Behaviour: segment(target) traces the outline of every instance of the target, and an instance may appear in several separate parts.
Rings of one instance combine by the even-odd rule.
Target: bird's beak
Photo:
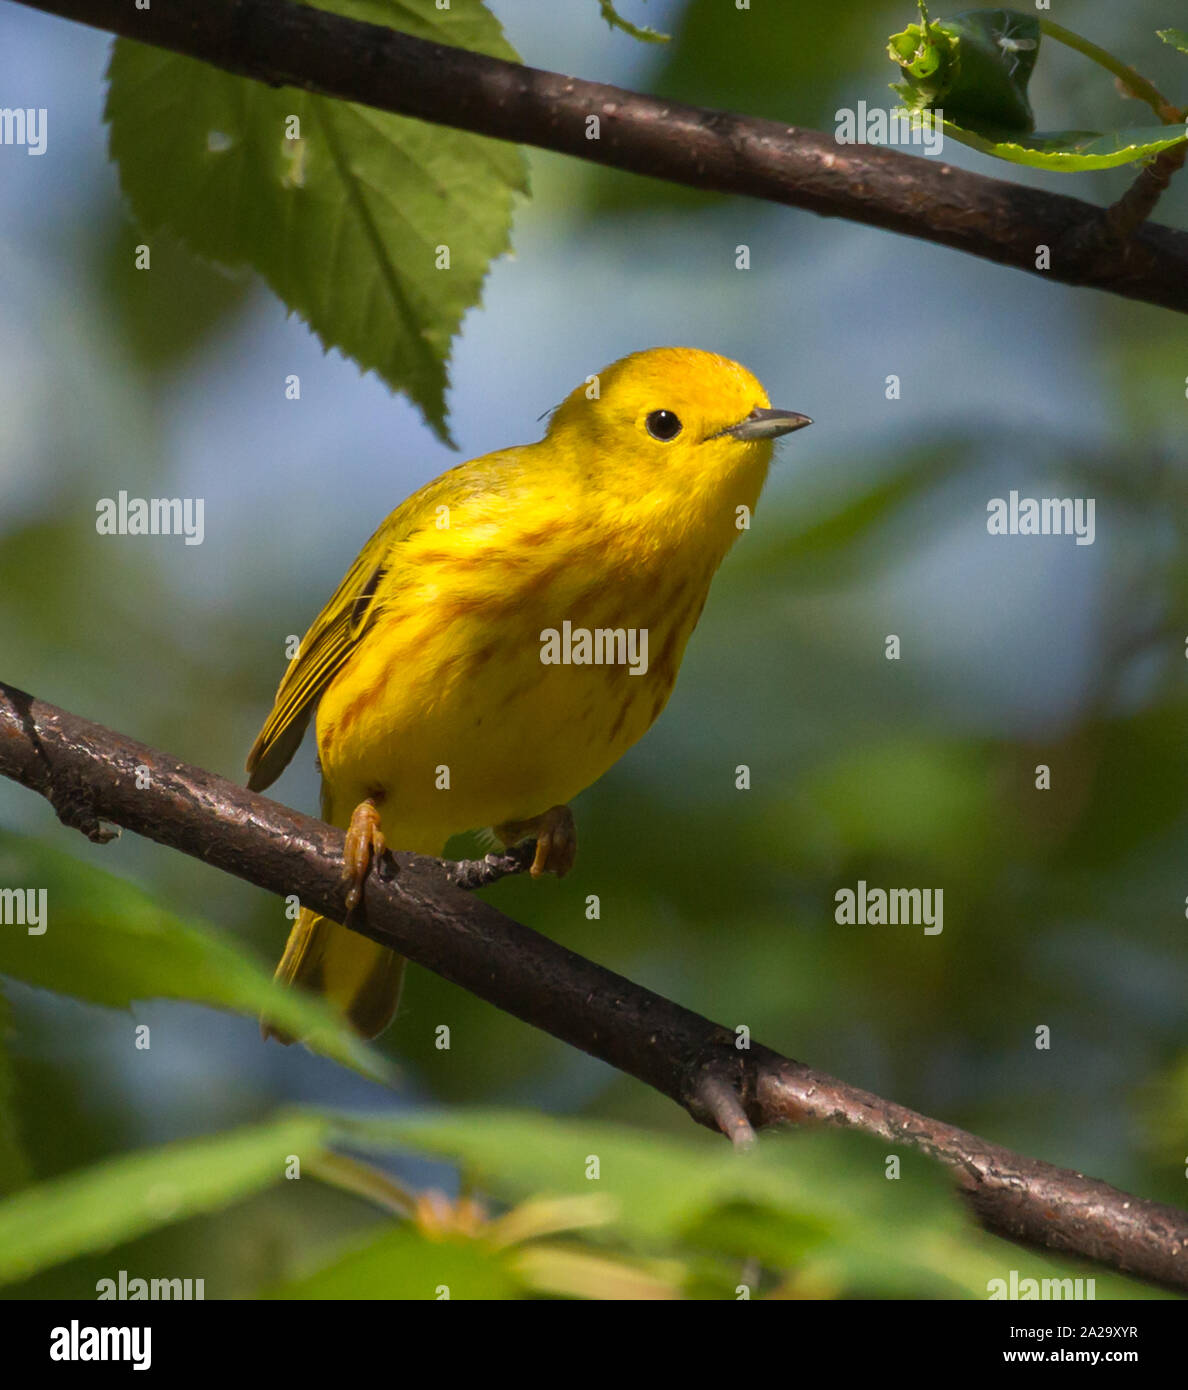
[[[813,423],[806,415],[781,409],[756,407],[750,414],[737,424],[719,432],[739,440],[749,441],[775,438],[800,429]]]

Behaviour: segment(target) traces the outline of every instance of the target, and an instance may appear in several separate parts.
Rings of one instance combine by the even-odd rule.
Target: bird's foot
[[[381,830],[379,806],[380,797],[372,796],[358,804],[352,814],[345,841],[343,879],[349,886],[346,900],[348,912],[353,912],[360,900],[367,875],[373,863],[378,865],[387,853],[387,846]]]
[[[531,836],[535,836],[536,848],[530,872],[536,878],[549,871],[561,878],[571,869],[575,861],[577,845],[576,826],[570,809],[566,806],[558,805],[531,819],[506,823],[493,828],[506,847],[510,847]]]

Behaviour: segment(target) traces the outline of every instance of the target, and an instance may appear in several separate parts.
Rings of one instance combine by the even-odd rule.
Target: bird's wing
[[[363,548],[340,585],[307,632],[280,682],[271,712],[248,755],[249,789],[264,790],[280,775],[300,745],[317,701],[337,672],[342,668],[376,616],[376,592],[392,561],[396,544],[418,526],[423,514],[424,491],[409,499],[388,517]]]
[[[391,513],[366,544],[334,594],[310,628],[280,682],[272,710],[247,759],[248,788],[261,791],[275,781],[298,748],[320,696],[353,653],[378,615],[380,591],[390,592],[399,577],[384,578],[401,565],[401,542],[423,528],[436,526],[437,505],[445,502],[454,510],[476,501],[481,505],[506,497],[510,485],[522,472],[531,450],[519,447],[487,455],[458,466],[428,483]]]

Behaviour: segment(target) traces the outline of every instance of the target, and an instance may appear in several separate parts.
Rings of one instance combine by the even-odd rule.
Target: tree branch
[[[1188,156],[1188,144],[1182,143],[1161,152],[1152,162],[1144,167],[1132,185],[1121,198],[1107,209],[1106,215],[1116,241],[1123,241],[1132,236],[1137,227],[1150,217],[1159,200],[1170,184],[1172,178],[1184,165]]]
[[[1168,1287],[1188,1290],[1188,1214],[1163,1204],[1139,1200],[1103,1183],[1015,1153],[822,1074],[757,1044],[738,1050],[734,1033],[568,950],[468,894],[456,882],[482,883],[525,866],[515,853],[461,867],[421,856],[396,852],[397,874],[388,881],[370,874],[351,928],[389,946],[495,1005],[653,1087],[738,1144],[750,1141],[752,1127],[792,1122],[850,1127],[925,1152],[951,1169],[983,1227],[1010,1239],[1090,1260]],[[46,796],[65,819],[98,837],[102,819],[116,823],[278,894],[296,893],[302,903],[340,921],[346,910],[341,873],[343,834],[336,829],[0,683],[0,773]]]
[[[877,146],[839,146],[831,136],[769,121],[659,99],[444,46],[283,0],[203,0],[200,5],[161,0],[142,10],[125,0],[17,0],[29,6],[196,58],[271,85],[292,86],[702,189],[754,197],[914,236],[1068,284],[1091,287],[1188,313],[1188,233],[1147,222],[1120,244],[1108,211],[1073,198],[979,175]],[[1050,247],[1051,269],[1036,271],[1037,246]],[[599,116],[600,139],[587,139],[588,116]]]

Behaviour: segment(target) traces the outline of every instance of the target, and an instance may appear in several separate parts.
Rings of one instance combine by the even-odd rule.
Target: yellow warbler
[[[542,441],[485,455],[444,473],[397,507],[374,534],[307,633],[281,681],[273,709],[248,757],[249,787],[262,790],[275,780],[298,747],[315,706],[324,819],[348,831],[345,870],[356,902],[371,859],[385,847],[437,855],[454,833],[489,826],[506,845],[535,835],[534,875],[569,869],[577,842],[567,802],[604,773],[646,731],[664,707],[714,574],[756,503],[770,464],[773,438],[811,423],[803,414],[771,409],[763,387],[744,367],[714,354],[689,348],[656,348],[627,356],[574,390],[554,412]],[[368,1038],[389,1024],[398,1003],[404,961],[391,951],[308,910],[302,910],[278,968],[278,978],[325,993]]]

